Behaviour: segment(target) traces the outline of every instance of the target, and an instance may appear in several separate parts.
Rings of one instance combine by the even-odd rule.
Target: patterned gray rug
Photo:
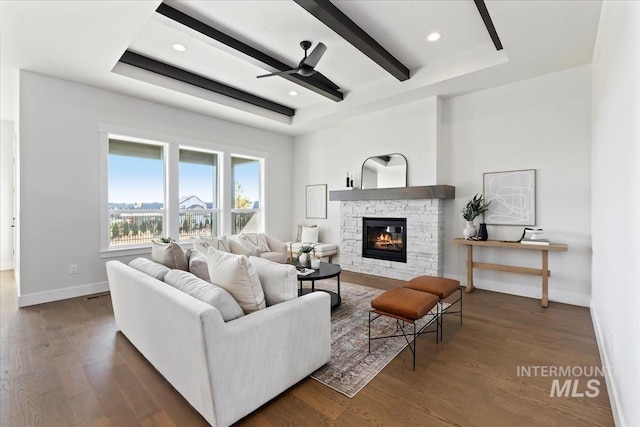
[[[371,308],[370,301],[384,291],[364,286],[349,283],[341,282],[342,304],[333,311],[331,320],[332,324],[332,356],[330,362],[310,375],[311,377],[350,398],[354,396],[370,381],[395,357],[408,345],[403,337],[377,340],[371,342],[371,353],[368,352],[368,313]],[[372,322],[372,337],[396,334],[396,327],[395,320],[383,316]],[[316,288],[336,290],[336,280],[324,280],[316,282]],[[418,327],[431,319],[430,314],[418,322]]]

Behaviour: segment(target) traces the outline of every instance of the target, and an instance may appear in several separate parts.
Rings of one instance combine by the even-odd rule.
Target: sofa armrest
[[[307,376],[330,360],[331,350],[330,295],[324,292],[316,292],[278,304],[226,323],[224,336],[205,336],[216,409],[219,425],[229,425],[243,417]],[[224,412],[217,410],[224,407]]]
[[[289,258],[289,254],[287,246],[285,243],[274,237],[267,235],[266,236],[268,245],[271,250],[271,251],[280,253],[287,259]]]

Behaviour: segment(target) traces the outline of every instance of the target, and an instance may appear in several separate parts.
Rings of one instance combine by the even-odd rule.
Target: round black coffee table
[[[320,267],[310,274],[306,275],[298,275],[299,287],[299,295],[303,295],[312,292],[319,291],[328,292],[331,296],[331,305],[332,309],[340,305],[341,301],[340,290],[340,281],[341,267],[336,264],[321,262]],[[324,289],[315,289],[315,281],[325,279],[331,278],[333,277],[337,277],[337,293],[335,292]],[[311,288],[302,289],[302,283],[305,281],[311,281]]]

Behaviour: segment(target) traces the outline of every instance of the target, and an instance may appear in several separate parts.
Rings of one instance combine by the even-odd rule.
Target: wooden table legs
[[[475,288],[473,281],[473,269],[476,268],[489,270],[502,271],[541,276],[542,280],[542,287],[541,306],[546,308],[548,305],[548,279],[551,273],[548,269],[548,250],[540,249],[542,260],[542,268],[540,269],[502,265],[496,264],[473,262],[473,245],[467,245],[467,260],[466,264],[467,270],[467,282],[465,290],[466,293],[471,293]]]
[[[467,285],[466,283],[465,293],[470,293],[474,290],[473,277],[473,248],[470,244],[467,247]]]
[[[544,250],[541,251],[542,255],[542,293],[541,306],[547,309],[548,305],[548,278],[550,273],[548,269],[548,251]]]

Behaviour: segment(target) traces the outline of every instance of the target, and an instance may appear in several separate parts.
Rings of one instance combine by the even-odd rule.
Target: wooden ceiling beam
[[[353,21],[328,0],[293,0],[299,5],[351,44],[400,81],[404,81],[410,79],[410,70],[405,66]]]
[[[156,11],[166,17],[208,37],[279,71],[286,71],[294,68],[216,29],[162,2]],[[344,94],[317,81],[295,74],[279,76],[288,80],[325,97],[337,102],[343,100]]]
[[[291,117],[295,115],[295,110],[291,108],[241,90],[173,66],[128,50],[119,58],[119,62],[152,72],[185,83],[253,105]]]

